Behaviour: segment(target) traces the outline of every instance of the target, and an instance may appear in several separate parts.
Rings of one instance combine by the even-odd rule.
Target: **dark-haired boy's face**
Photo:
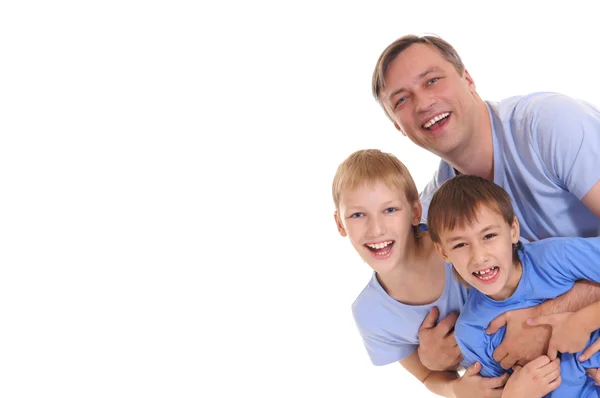
[[[513,244],[517,244],[519,237],[519,226],[516,218],[510,226],[501,215],[486,206],[480,206],[475,221],[469,225],[458,227],[451,231],[443,230],[439,234],[441,243],[436,246],[446,261],[452,263],[459,274],[467,283],[483,293],[496,300],[503,300],[511,296],[520,279],[520,267],[513,263]]]

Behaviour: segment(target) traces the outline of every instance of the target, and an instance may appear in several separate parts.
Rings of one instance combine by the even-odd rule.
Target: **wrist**
[[[596,313],[598,310],[592,305],[574,313],[573,314],[573,320],[576,325],[580,325],[583,331],[590,334],[599,328],[600,328]]]

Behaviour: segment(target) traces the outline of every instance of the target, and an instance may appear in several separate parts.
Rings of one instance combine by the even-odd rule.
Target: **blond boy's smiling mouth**
[[[390,254],[395,241],[391,240],[384,241],[373,243],[367,243],[363,245],[370,250],[373,255],[377,258],[384,257],[388,256]]]

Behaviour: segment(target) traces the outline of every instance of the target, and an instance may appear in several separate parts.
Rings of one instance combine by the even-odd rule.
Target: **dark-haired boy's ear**
[[[444,261],[449,262],[448,259],[448,257],[442,247],[441,244],[434,242],[434,246],[438,252],[444,260]]]
[[[406,135],[400,127],[395,121],[394,124],[394,125],[397,130],[402,133],[402,135],[406,136]]]
[[[337,209],[334,213],[334,217],[338,231],[342,237],[346,237],[347,235],[347,233],[345,229],[337,211]]]
[[[413,216],[412,225],[417,226],[421,223],[422,213],[422,206],[420,200],[416,200],[413,204]]]
[[[520,235],[520,225],[517,217],[515,216],[511,225],[511,240],[513,244],[515,244],[519,241]]]

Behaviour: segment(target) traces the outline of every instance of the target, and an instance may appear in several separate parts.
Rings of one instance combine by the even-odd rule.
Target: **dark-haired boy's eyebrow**
[[[482,235],[492,230],[499,228],[499,225],[490,225],[485,227],[478,232],[478,234]],[[458,235],[460,236],[453,236],[444,240],[449,244],[456,241],[465,240],[466,238],[462,236]]]

